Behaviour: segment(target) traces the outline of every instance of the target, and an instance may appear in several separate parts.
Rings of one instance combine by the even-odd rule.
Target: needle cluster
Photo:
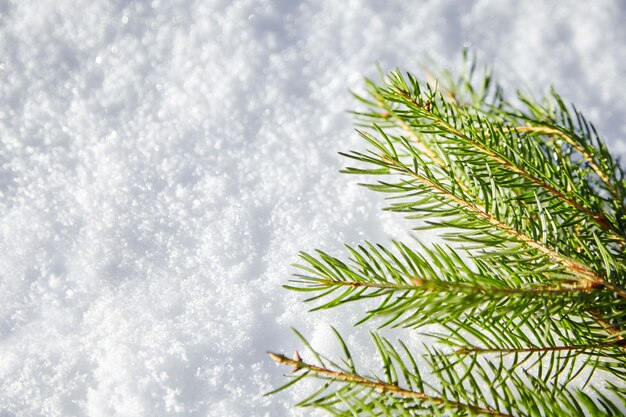
[[[366,80],[366,94],[354,94],[364,109],[355,112],[358,133],[364,142],[364,149],[343,153],[353,164],[342,172],[372,177],[365,187],[388,195],[388,210],[404,213],[416,230],[440,228],[447,245],[393,242],[390,246],[365,243],[336,256],[324,252],[302,253],[298,272],[286,289],[308,293],[315,309],[340,308],[355,301],[377,299],[379,305],[368,311],[359,323],[376,319],[379,327],[394,326],[417,332],[428,324],[433,341],[419,361],[404,341],[392,342],[373,332],[371,337],[380,357],[382,372],[362,372],[355,366],[348,346],[337,332],[345,357],[337,359],[323,357],[298,333],[311,354],[311,362],[272,353],[274,361],[293,367],[292,380],[279,390],[304,378],[317,378],[323,382],[320,390],[298,404],[322,408],[336,416],[602,416],[624,415],[626,370],[626,184],[622,169],[606,148],[593,125],[554,91],[538,101],[523,93],[508,101],[488,69],[478,75],[473,62],[467,62],[460,77],[444,72],[436,78],[426,74],[424,81],[396,69],[377,83]],[[583,375],[586,383],[571,384]]]

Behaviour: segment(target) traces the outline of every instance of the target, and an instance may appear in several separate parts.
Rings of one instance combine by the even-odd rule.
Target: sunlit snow
[[[265,355],[268,350],[291,352],[302,345],[289,329],[296,326],[325,352],[337,351],[328,323],[347,333],[363,309],[308,314],[300,296],[283,290],[299,251],[320,248],[340,255],[343,243],[380,242],[406,237],[408,226],[401,217],[381,213],[382,198],[356,185],[356,179],[336,173],[345,163],[336,152],[360,146],[346,110],[355,105],[348,91],[361,89],[363,76],[376,76],[376,67],[418,70],[425,61],[455,70],[464,46],[469,46],[484,64],[493,64],[504,86],[542,92],[552,83],[566,99],[573,101],[595,122],[615,153],[626,154],[623,83],[626,78],[626,9],[620,1],[584,2],[456,1],[245,1],[216,0],[200,1],[14,1],[0,1],[0,416],[311,416],[290,406],[307,385],[270,398],[262,395],[284,382],[283,372]],[[369,366],[367,327],[348,338]]]

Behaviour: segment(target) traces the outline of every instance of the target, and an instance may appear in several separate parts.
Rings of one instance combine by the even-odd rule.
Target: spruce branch
[[[310,364],[302,361],[297,352],[293,359],[289,359],[283,355],[269,352],[269,356],[278,364],[287,365],[292,367],[294,371],[305,370],[313,373],[317,376],[327,378],[331,380],[345,382],[359,385],[359,386],[371,388],[377,393],[428,402],[430,404],[469,411],[475,415],[487,415],[497,417],[514,417],[508,414],[504,414],[492,409],[477,406],[448,400],[440,397],[433,396],[420,392],[404,389],[395,384],[387,383],[353,374],[344,372],[340,372]]]
[[[547,382],[545,378],[524,372],[521,376],[506,368],[502,362],[486,361],[482,363],[475,361],[460,367],[458,361],[433,349],[426,357],[426,364],[439,379],[436,387],[425,382],[415,358],[403,342],[399,341],[399,349],[386,339],[372,332],[372,338],[382,365],[383,375],[365,376],[356,369],[349,350],[340,335],[334,331],[344,351],[343,367],[315,351],[304,338],[303,341],[318,363],[317,365],[303,360],[299,352],[295,352],[293,358],[277,353],[268,353],[276,364],[290,366],[295,378],[274,392],[280,391],[305,378],[314,378],[325,382],[321,388],[299,403],[300,406],[316,406],[338,416],[369,415],[403,415],[498,416],[502,417],[525,416],[612,416],[619,407],[603,394],[598,392],[601,401],[596,402],[581,390],[568,391]]]
[[[337,308],[367,299],[377,302],[357,323],[375,322],[379,329],[389,326],[420,330],[434,343],[424,346],[427,353],[420,358],[434,383],[426,384],[411,350],[400,339],[398,348],[377,333],[371,333],[385,376],[358,373],[345,341],[335,332],[345,354],[341,365],[321,355],[297,332],[318,364],[303,361],[298,352],[293,359],[272,352],[272,359],[298,373],[283,389],[307,377],[324,380],[324,387],[298,404],[322,408],[334,415],[567,416],[624,415],[626,372],[626,186],[623,170],[609,153],[593,125],[573,106],[568,106],[554,90],[540,101],[519,92],[516,100],[508,102],[488,69],[481,79],[474,63],[469,61],[459,78],[445,71],[438,81],[423,82],[413,75],[394,71],[378,83],[366,79],[366,94],[352,94],[366,108],[353,112],[366,149],[341,153],[355,164],[341,172],[374,178],[365,187],[388,195],[388,210],[404,213],[415,230],[440,228],[450,245],[365,244],[346,248],[346,256],[333,256],[322,251],[300,254],[299,271],[285,288],[307,294],[313,310]],[[572,381],[583,378],[585,391],[572,385]]]
[[[600,226],[615,233],[621,232],[615,225],[611,224],[602,212],[594,212],[575,200],[570,198],[554,186],[544,181],[530,171],[518,166],[506,157],[491,149],[479,140],[469,136],[453,126],[441,117],[431,116],[433,123],[445,131],[471,144],[479,151],[506,169],[526,179],[532,183],[544,189],[567,204],[571,206],[577,210],[586,214]],[[588,154],[574,143],[571,139],[558,130],[545,127],[543,132],[548,134],[557,133],[563,137],[576,149],[580,151],[603,181],[609,181],[606,177],[593,162]],[[426,108],[418,103],[411,97],[407,91],[401,90],[396,87],[394,91],[403,97],[412,105],[414,110],[421,110],[423,107],[427,115],[432,114],[430,107]],[[512,128],[517,132],[524,132],[533,131],[532,129]],[[493,130],[485,129],[488,133]]]

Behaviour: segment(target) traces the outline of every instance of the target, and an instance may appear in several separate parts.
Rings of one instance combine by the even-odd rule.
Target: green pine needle
[[[297,352],[292,360],[281,354],[270,354],[277,363],[291,366],[296,376],[277,392],[309,377],[325,382],[319,390],[297,405],[320,408],[335,416],[625,416],[626,388],[626,181],[622,170],[600,138],[594,126],[554,91],[539,100],[522,93],[508,102],[488,69],[479,76],[474,60],[467,58],[460,78],[446,72],[439,74],[439,81],[422,81],[414,75],[393,71],[378,83],[366,79],[366,95],[352,94],[364,108],[353,112],[364,149],[341,153],[353,163],[343,173],[372,176],[367,188],[387,195],[389,210],[404,213],[415,230],[440,228],[449,245],[406,244],[398,241],[386,246],[366,242],[337,257],[318,250],[315,254],[302,253],[297,275],[285,288],[306,293],[313,310],[349,307],[345,305],[367,299],[378,302],[356,324],[375,323],[376,327],[394,326],[413,331],[428,328],[433,342],[425,347],[427,353],[418,359],[404,342],[393,343],[374,332],[371,337],[383,367],[377,371],[359,372],[345,339],[333,328],[344,356],[336,361],[319,354],[300,333],[296,333],[316,362],[305,362]]]

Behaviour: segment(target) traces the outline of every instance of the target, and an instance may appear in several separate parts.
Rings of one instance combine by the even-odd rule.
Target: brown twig
[[[340,372],[317,366],[304,362],[296,352],[292,360],[281,354],[269,352],[269,356],[278,364],[291,366],[294,372],[301,370],[306,370],[314,373],[318,375],[327,377],[337,381],[341,381],[371,388],[380,394],[389,394],[405,398],[410,398],[421,401],[427,402],[434,405],[448,406],[453,408],[470,410],[474,413],[498,417],[514,417],[511,415],[502,413],[497,410],[490,408],[448,400],[444,398],[430,395],[422,392],[418,392],[402,388],[397,385],[370,379],[357,375]]]

